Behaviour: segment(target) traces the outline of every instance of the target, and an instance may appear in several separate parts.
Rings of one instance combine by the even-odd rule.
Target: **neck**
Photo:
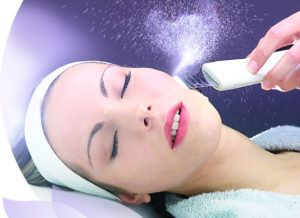
[[[248,138],[240,133],[228,127],[223,125],[222,130],[220,144],[215,152],[200,168],[195,174],[191,176],[189,180],[185,182],[185,184],[171,191],[176,193],[188,195],[189,196],[209,192],[230,190],[235,189],[249,188],[270,191],[274,190],[278,187],[280,179],[287,167],[279,157],[278,155],[269,152],[261,148],[255,144]]]

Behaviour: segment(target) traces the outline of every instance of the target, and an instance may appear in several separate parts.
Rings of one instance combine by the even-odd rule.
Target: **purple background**
[[[169,7],[174,8],[178,5],[178,10],[168,11],[175,16],[184,13],[191,13],[190,6],[201,3],[206,4],[210,1],[153,1],[114,0],[110,1],[70,0],[24,0],[12,27],[4,56],[4,62],[0,84],[5,94],[2,99],[4,121],[6,126],[9,138],[12,144],[17,134],[22,131],[26,108],[33,89],[42,77],[60,66],[73,61],[94,59],[111,62],[122,65],[136,67],[151,67],[170,73],[174,64],[170,58],[159,50],[155,51],[144,37],[133,38],[135,31],[143,32],[140,28],[141,18],[145,17],[151,8],[160,8],[167,11]],[[223,123],[245,134],[250,137],[259,132],[274,126],[287,124],[300,126],[299,110],[300,106],[300,90],[283,93],[276,91],[263,91],[259,85],[223,92],[219,92],[210,87],[201,90],[205,93],[221,115]],[[249,0],[240,2],[240,7],[251,6],[247,17],[260,19],[255,24],[241,16],[239,22],[251,25],[251,31],[245,32],[236,36],[231,40],[220,43],[216,52],[207,61],[211,61],[246,57],[271,26],[299,10],[300,6],[299,0]],[[219,0],[225,5],[231,1]],[[198,69],[202,68],[200,63]]]

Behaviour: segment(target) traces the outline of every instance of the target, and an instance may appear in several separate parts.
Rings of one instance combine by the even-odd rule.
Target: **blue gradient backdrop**
[[[161,6],[166,9],[170,3],[173,8],[178,4],[188,6],[182,11],[176,11],[177,15],[181,13],[189,13],[189,5],[207,1],[124,1],[58,0],[24,0],[12,27],[4,56],[4,60],[0,84],[5,94],[2,98],[3,115],[9,138],[12,144],[18,134],[22,131],[26,107],[33,89],[42,77],[61,65],[74,61],[94,59],[111,62],[122,65],[137,67],[152,67],[170,73],[173,68],[173,63],[166,54],[160,51],[152,52],[148,41],[138,37],[134,40],[132,38],[135,24],[140,22],[141,17],[146,16],[147,10],[143,10],[143,6],[156,7]],[[251,87],[222,92],[217,91],[211,88],[207,88],[202,90],[218,110],[225,124],[243,133],[249,137],[273,126],[288,124],[300,126],[300,91],[296,90],[286,93],[282,93],[278,91],[265,91],[261,89],[259,84]],[[234,37],[231,41],[226,41],[219,45],[217,51],[208,61],[246,57],[271,26],[292,14],[300,10],[300,0],[247,0],[240,3],[240,7],[251,6],[247,16],[260,19],[249,31]],[[113,28],[114,23],[120,24],[121,20],[124,24]],[[122,33],[120,37],[116,40],[117,33]],[[221,1],[225,5],[232,1]],[[244,22],[242,15],[240,21]]]

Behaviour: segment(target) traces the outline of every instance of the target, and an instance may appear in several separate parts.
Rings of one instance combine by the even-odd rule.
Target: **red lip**
[[[166,118],[166,122],[164,126],[164,129],[165,135],[169,144],[172,149],[178,146],[183,140],[186,134],[188,125],[188,113],[185,107],[182,102],[179,102],[179,103],[172,107],[169,111]],[[179,126],[177,132],[176,138],[173,144],[172,140],[172,136],[171,133],[173,122],[174,117],[179,108],[181,108],[180,118],[179,122]]]

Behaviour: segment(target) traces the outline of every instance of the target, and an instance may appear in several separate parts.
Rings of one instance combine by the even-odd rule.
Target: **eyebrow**
[[[90,134],[87,147],[87,151],[89,162],[89,164],[92,168],[92,164],[90,154],[90,147],[93,136],[100,130],[101,130],[105,123],[106,122],[102,122],[95,124]]]
[[[105,123],[106,122],[100,122],[95,124],[90,134],[88,141],[87,148],[87,152],[89,163],[90,166],[93,167],[92,164],[90,153],[90,148],[93,137],[97,132],[101,130]],[[103,72],[101,77],[100,84],[102,94],[106,97],[108,97],[103,78],[105,73],[107,69],[113,66],[117,66],[115,65],[111,64],[105,68]]]

